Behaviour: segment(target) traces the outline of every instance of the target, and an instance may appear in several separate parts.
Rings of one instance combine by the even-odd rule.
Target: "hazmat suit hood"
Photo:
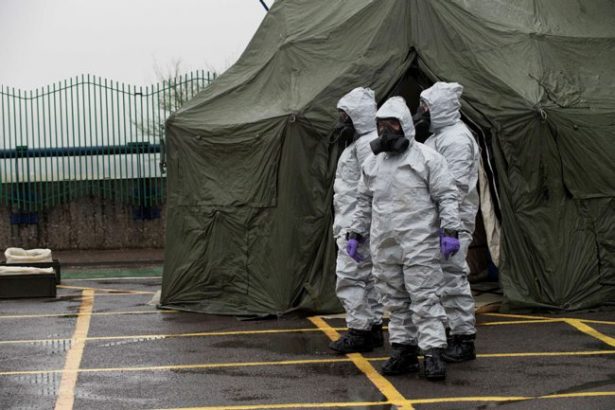
[[[341,98],[337,104],[337,108],[345,111],[351,119],[358,136],[362,136],[367,134],[376,130],[376,120],[375,120],[377,108],[374,91],[369,88],[358,87],[354,89]]]
[[[450,83],[442,82],[437,82],[432,86],[420,93],[421,100],[425,102],[429,108],[430,116],[430,131],[435,131],[454,124],[460,120],[461,116],[459,111],[461,106],[459,99],[463,91],[463,86],[455,82]]]
[[[402,127],[405,136],[410,142],[410,146],[413,145],[415,138],[415,130],[411,113],[403,97],[398,96],[392,97],[386,101],[376,113],[376,118],[380,119],[389,118],[394,118],[398,119]]]

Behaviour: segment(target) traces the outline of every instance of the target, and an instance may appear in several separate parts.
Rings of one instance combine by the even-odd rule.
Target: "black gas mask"
[[[417,141],[422,143],[429,137],[430,133],[430,111],[425,105],[421,104],[418,108],[416,113],[413,116],[413,121],[416,133],[415,138]]]
[[[336,123],[334,131],[337,136],[337,141],[344,147],[348,146],[355,140],[355,136],[356,132],[351,118],[343,110],[339,110],[339,118],[337,123]]]
[[[376,139],[370,142],[370,146],[374,154],[377,155],[382,152],[386,152],[394,154],[399,154],[406,151],[410,142],[405,136],[399,120],[395,118],[377,119],[378,132],[379,138]]]

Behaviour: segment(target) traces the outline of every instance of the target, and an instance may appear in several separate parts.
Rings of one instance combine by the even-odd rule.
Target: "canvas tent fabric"
[[[338,148],[330,133],[336,117],[335,102],[350,89],[359,86],[374,88],[379,102],[399,91],[414,66],[431,81],[455,81],[464,85],[461,114],[481,131],[483,148],[492,157],[496,190],[491,194],[499,200],[501,222],[500,277],[505,294],[512,304],[570,309],[593,306],[615,298],[615,83],[615,3],[611,1],[531,0],[486,3],[479,0],[277,0],[238,62],[167,121],[168,207],[164,273],[161,300],[161,307],[237,315],[266,315],[298,310],[323,313],[341,309],[334,293],[335,244],[332,235],[332,185]]]
[[[422,18],[414,19],[413,36],[422,68],[437,78],[458,81],[464,85],[464,106],[466,115],[481,123],[491,134],[496,162],[502,219],[502,258],[500,262],[501,282],[506,295],[514,304],[573,309],[593,306],[613,298],[615,271],[615,201],[615,86],[613,68],[615,53],[615,3],[608,1],[585,2],[528,0],[516,2],[497,2],[486,8],[481,2],[459,1],[416,2],[416,13]]]
[[[371,87],[381,94],[389,91],[408,67],[412,59],[408,48],[409,28],[404,21],[407,11],[398,15],[401,3],[390,2],[377,5],[372,1],[276,2],[238,62],[215,81],[213,85],[186,105],[167,121],[168,157],[168,218],[161,306],[208,312],[244,315],[277,314],[294,310],[337,312],[341,308],[335,294],[335,245],[332,234],[332,186],[338,154],[329,134],[337,118],[336,101],[355,85],[365,81],[367,72]],[[400,28],[391,32],[391,25]]]

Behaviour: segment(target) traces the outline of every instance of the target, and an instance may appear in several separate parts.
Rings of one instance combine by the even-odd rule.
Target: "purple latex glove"
[[[440,245],[441,253],[447,261],[449,257],[455,255],[459,251],[460,247],[460,243],[458,239],[452,236],[448,236],[441,232],[440,235]]]
[[[349,239],[347,243],[346,250],[348,254],[351,258],[357,262],[359,262],[363,261],[363,257],[358,253],[359,241],[360,240],[354,239]]]

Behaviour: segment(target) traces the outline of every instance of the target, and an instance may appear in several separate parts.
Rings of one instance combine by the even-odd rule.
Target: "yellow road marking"
[[[84,314],[90,316],[106,316],[119,315],[142,314],[160,314],[175,313],[179,313],[179,311],[169,310],[149,310],[145,311],[127,311],[105,312],[95,312]],[[59,313],[57,314],[42,314],[20,315],[0,315],[0,319],[22,319],[35,318],[58,317],[75,317],[79,314],[75,313],[65,313],[61,314]]]
[[[585,333],[607,344],[612,347],[615,347],[615,338],[606,335],[598,331],[584,323],[580,320],[572,319],[567,319],[566,322],[567,323],[584,333]]]
[[[432,404],[445,403],[468,402],[496,402],[519,401],[528,400],[533,399],[533,397],[517,396],[476,396],[474,397],[454,397],[438,398],[416,399],[412,400],[412,404]]]
[[[132,372],[153,371],[176,370],[208,369],[215,368],[249,367],[264,366],[292,365],[313,364],[344,363],[352,361],[347,358],[333,358],[331,359],[295,360],[281,361],[246,362],[242,363],[235,362],[227,363],[211,363],[199,364],[173,365],[138,367],[102,368],[83,368],[73,371],[76,373],[94,373],[117,372]],[[23,371],[1,372],[0,376],[30,375],[37,374],[50,374],[64,372],[61,370],[49,370],[47,371]]]
[[[83,287],[77,286],[61,285],[57,285],[58,288],[67,289],[75,289],[80,290],[93,289],[98,292],[110,292],[138,294],[143,294],[152,295],[157,292],[142,291],[119,289],[100,288],[96,287]]]
[[[507,325],[530,324],[537,324],[548,323],[563,322],[563,319],[546,319],[542,320],[528,320],[512,321],[490,322],[483,322],[478,324],[478,326],[488,326]]]
[[[488,316],[501,317],[509,318],[526,319],[542,320],[549,319],[553,319],[551,318],[539,316],[521,315],[514,314],[492,313],[483,313],[482,315]]]
[[[580,319],[572,318],[573,317],[567,319],[578,320],[584,323],[594,323],[598,325],[615,325],[615,322],[613,322],[609,320],[600,320],[584,319]]]
[[[609,391],[603,392],[586,392],[540,396],[535,397],[527,396],[491,396],[457,397],[432,398],[408,400],[413,404],[432,404],[451,403],[474,402],[505,402],[535,400],[571,398],[583,398],[596,397],[615,396],[615,392]],[[388,405],[395,405],[390,401],[384,401],[382,402],[349,402],[327,403],[291,403],[273,404],[224,406],[213,406],[191,407],[164,409],[165,410],[249,410],[272,409],[313,408],[333,408],[356,407],[366,407]]]
[[[579,398],[590,397],[615,396],[615,392],[605,391],[607,392],[584,392],[565,394],[548,395],[532,397],[520,396],[512,396],[508,397],[504,396],[496,396],[458,397],[440,398],[418,399],[412,400],[412,404],[432,404],[454,402],[471,402],[494,401],[502,402],[505,401],[521,401],[543,399]]]
[[[321,364],[334,363],[347,363],[353,360],[350,358],[343,357],[341,358],[294,360],[284,361],[243,362],[215,363],[176,365],[133,367],[103,368],[81,368],[75,372],[85,373],[126,372],[139,372],[173,370],[203,369],[241,367],[272,366]],[[527,357],[550,357],[573,356],[608,355],[615,354],[615,350],[600,350],[596,351],[564,352],[531,352],[509,353],[479,354],[476,357],[483,358],[504,358]],[[52,369],[54,370],[37,370],[0,372],[0,376],[32,375],[39,374],[49,374],[62,373],[63,370]],[[378,362],[387,360],[387,357],[363,358],[370,362]]]
[[[368,360],[358,353],[354,353],[346,355],[368,378],[385,397],[391,404],[396,406],[400,410],[410,410],[414,408],[410,402],[384,377],[374,368]],[[341,335],[336,331],[325,321],[319,317],[310,317],[309,319],[314,325],[320,329],[328,336],[330,340],[337,340]]]
[[[569,318],[575,320],[579,320],[585,323],[599,324],[610,325],[615,325],[615,321],[594,320],[586,319],[579,319]]]
[[[296,403],[274,404],[252,405],[226,406],[191,407],[187,408],[163,409],[166,410],[249,410],[272,409],[282,409],[305,408],[325,408],[366,407],[388,405],[395,404],[388,401],[383,401],[379,402],[356,402],[334,403]]]
[[[71,347],[67,354],[65,365],[58,391],[58,396],[54,410],[72,410],[74,401],[74,391],[77,379],[77,372],[80,366],[85,345],[85,339],[88,333],[90,322],[94,298],[94,290],[90,289],[83,290],[82,301],[75,326],[75,330],[71,342]]]
[[[244,335],[280,334],[289,333],[296,333],[319,332],[319,329],[309,328],[301,328],[299,329],[275,329],[263,330],[241,331],[204,332],[189,333],[158,335],[119,336],[104,336],[91,338],[91,340],[115,340],[122,339],[145,338],[150,338],[154,339],[159,338],[188,337],[200,337],[221,336]],[[336,328],[343,331],[346,328]]]
[[[88,341],[123,340],[138,339],[153,340],[170,338],[193,337],[208,337],[219,336],[242,335],[276,334],[293,333],[310,333],[321,332],[320,329],[310,328],[301,328],[297,329],[275,329],[265,330],[243,331],[208,332],[183,333],[173,334],[157,334],[137,335],[109,336],[87,337]],[[65,341],[71,339],[56,338],[58,339],[42,339],[20,340],[14,340],[0,341],[0,345],[5,344],[21,344],[48,343],[54,341]],[[337,330],[346,330],[346,328],[334,328]]]
[[[577,356],[600,355],[606,355],[615,354],[615,350],[599,350],[595,351],[589,351],[567,352],[530,352],[508,353],[481,354],[477,354],[477,357],[482,358],[502,358],[525,357],[543,357],[566,356]]]
[[[319,317],[309,317],[308,319],[316,326],[318,330],[324,333],[331,341],[337,340],[341,336],[337,330],[331,326],[323,319]]]
[[[583,319],[567,317],[548,317],[536,316],[518,315],[512,314],[490,313],[483,313],[482,315],[488,316],[501,317],[512,318],[525,319],[529,319],[529,322],[524,321],[520,321],[486,322],[488,323],[517,324],[532,323],[532,319],[537,322],[543,322],[560,321],[575,320],[580,321],[585,323],[589,323],[611,325],[615,325],[615,321],[596,320],[590,319]]]
[[[512,320],[501,322],[486,322],[478,323],[478,326],[493,326],[514,325],[523,325],[535,323],[550,323],[563,322],[563,319],[543,319],[539,320],[529,319],[527,320]]]
[[[594,397],[615,396],[615,391],[605,391],[603,392],[583,392],[538,396],[534,397],[516,396],[495,396],[491,397],[487,396],[467,397],[454,397],[444,398],[420,399],[412,400],[412,404],[432,404],[452,402],[497,401],[518,401],[544,399],[578,398]]]
[[[611,396],[615,396],[615,391],[606,391],[604,392],[582,392],[574,393],[558,394],[542,396],[536,398],[543,399],[549,399],[572,398],[594,397]]]
[[[53,339],[42,339],[10,340],[6,340],[0,341],[0,345],[19,344],[31,344],[44,343],[59,342],[63,342],[71,340],[72,339],[66,338],[57,338]]]

